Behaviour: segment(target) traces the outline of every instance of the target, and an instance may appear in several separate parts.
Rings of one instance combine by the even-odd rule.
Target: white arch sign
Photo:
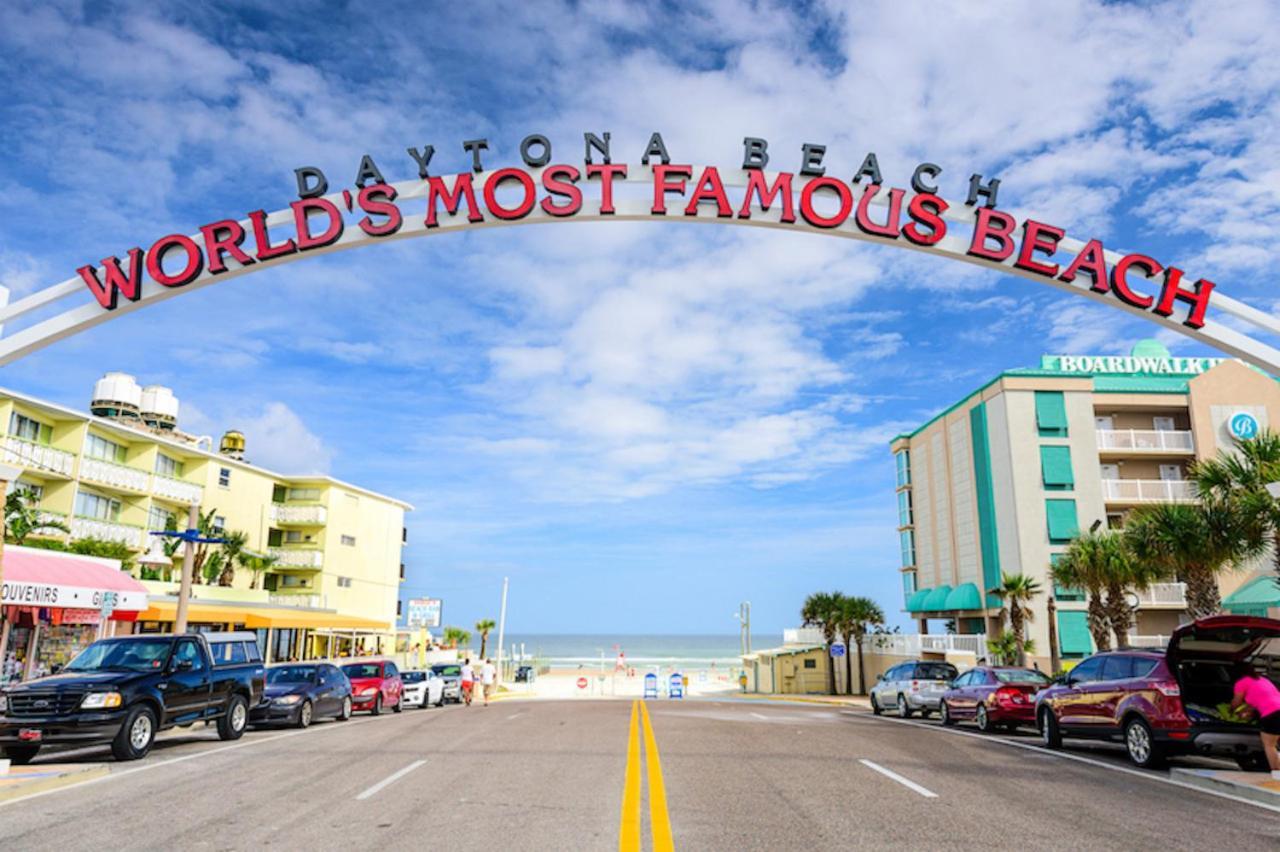
[[[539,164],[522,144],[524,166],[440,176],[426,175],[426,165],[412,149],[424,177],[388,184],[366,156],[354,187],[320,196],[325,184],[317,169],[298,169],[300,198],[284,209],[211,222],[196,233],[165,235],[146,248],[134,247],[77,270],[77,275],[0,308],[1,325],[56,303],[78,301],[63,312],[0,336],[0,366],[112,318],[211,284],[307,257],[386,241],[495,226],[589,220],[628,221],[672,220],[787,229],[881,243],[970,263],[1040,282],[1136,314],[1280,375],[1280,350],[1239,330],[1243,325],[1268,335],[1280,334],[1279,319],[1216,291],[1214,283],[1142,254],[1110,252],[1098,239],[1078,240],[1047,223],[1017,217],[994,206],[996,182],[972,178],[969,198],[961,205],[941,198],[929,182],[941,169],[926,163],[915,169],[909,189],[884,187],[872,154],[853,180],[804,172],[821,170],[807,160],[799,173],[765,171],[766,156],[752,164],[750,138],[742,170],[675,164],[652,144],[643,164],[617,164],[592,161],[590,140],[584,165]],[[651,153],[662,162],[647,163]]]

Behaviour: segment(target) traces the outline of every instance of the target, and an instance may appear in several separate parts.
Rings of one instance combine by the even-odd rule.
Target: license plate
[[[42,731],[38,729],[20,729],[18,733],[18,740],[26,742],[37,742],[42,740]]]

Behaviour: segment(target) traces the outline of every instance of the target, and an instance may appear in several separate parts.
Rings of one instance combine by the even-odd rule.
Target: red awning
[[[115,610],[135,612],[145,610],[148,604],[148,594],[144,585],[106,560],[59,552],[10,546],[3,549],[3,586],[0,601],[5,605],[66,608],[101,609],[104,592],[116,592]]]

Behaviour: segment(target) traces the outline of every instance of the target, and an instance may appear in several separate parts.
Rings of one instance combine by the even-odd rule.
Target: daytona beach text
[[[910,176],[910,190],[884,186],[877,156],[868,153],[856,173],[847,179],[826,174],[824,145],[803,144],[798,172],[765,172],[770,159],[767,141],[753,137],[743,139],[743,191],[732,201],[719,169],[673,163],[661,134],[653,133],[641,158],[642,170],[651,170],[651,216],[683,215],[745,220],[767,212],[783,224],[826,230],[845,228],[873,238],[933,247],[947,236],[949,204],[936,194],[941,166],[921,162]],[[265,210],[250,211],[245,220],[222,219],[199,228],[199,235],[168,234],[146,249],[130,248],[123,263],[116,255],[103,260],[101,271],[86,265],[76,271],[104,310],[115,310],[119,297],[138,300],[144,273],[162,287],[177,288],[190,283],[207,270],[208,276],[334,245],[348,227],[343,211],[362,214],[353,224],[371,238],[391,237],[403,229],[406,214],[396,202],[398,194],[369,155],[359,163],[353,188],[326,196],[329,182],[321,170],[309,166],[295,170],[299,199],[292,203],[292,237],[270,235]],[[438,228],[442,214],[474,224],[493,220],[518,221],[535,213],[556,219],[571,218],[589,204],[583,189],[590,189],[592,212],[605,217],[615,213],[615,182],[629,177],[628,165],[612,163],[610,134],[585,133],[583,165],[551,164],[551,144],[545,136],[529,135],[519,144],[523,167],[498,168],[477,181],[488,140],[466,140],[462,148],[471,158],[472,171],[438,177],[427,170],[435,149],[408,149],[424,188],[425,209],[418,208],[425,229]],[[1203,278],[1190,285],[1181,269],[1134,252],[1109,265],[1100,239],[1088,239],[1079,251],[1055,261],[1065,230],[1030,218],[1022,222],[995,206],[1000,180],[971,176],[966,205],[975,208],[965,254],[979,261],[1011,265],[1027,273],[1066,282],[1087,282],[1090,290],[1163,317],[1172,317],[1177,301],[1189,306],[1182,324],[1201,329],[1215,283]],[[1136,288],[1130,273],[1159,285],[1150,295]]]

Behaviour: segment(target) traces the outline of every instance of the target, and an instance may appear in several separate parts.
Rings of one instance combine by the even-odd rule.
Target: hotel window
[[[86,439],[85,450],[85,455],[90,458],[123,464],[127,454],[127,450],[125,446],[89,433]]]
[[[1067,418],[1065,408],[1065,398],[1063,392],[1057,391],[1036,391],[1034,395],[1037,428],[1041,437],[1067,437]]]
[[[1041,446],[1040,452],[1042,471],[1042,481],[1045,490],[1058,491],[1071,491],[1074,487],[1071,460],[1070,448],[1066,446]]]
[[[287,492],[287,501],[305,501],[314,502],[320,500],[320,489],[314,488],[289,488]]]
[[[908,567],[915,564],[915,557],[914,538],[911,530],[905,530],[900,533],[900,548],[901,566]]]
[[[121,508],[120,501],[87,492],[81,491],[76,494],[74,506],[74,512],[76,516],[99,520],[114,523],[118,521]]]
[[[904,599],[908,598],[916,592],[916,575],[914,571],[907,571],[902,573],[902,579]]]
[[[38,421],[15,412],[11,416],[9,434],[23,440],[46,445],[50,443],[51,435],[51,427]]]
[[[1076,501],[1068,499],[1047,499],[1045,503],[1047,520],[1048,538],[1051,543],[1068,543],[1079,534]]]
[[[895,454],[895,458],[897,475],[897,487],[903,487],[911,484],[909,451],[905,450],[901,450]]]
[[[148,529],[154,531],[160,531],[172,528],[176,529],[176,519],[174,515],[161,507],[154,506],[149,510],[148,517]]]
[[[302,543],[306,540],[302,532],[297,530],[289,530],[284,533],[284,541],[288,544]]]
[[[346,535],[341,535],[340,540],[341,544],[347,546],[355,546],[356,540],[354,536]]]
[[[225,530],[226,524],[226,520],[224,516],[214,516],[212,523],[212,530],[216,533],[221,533]]]
[[[154,472],[159,475],[177,479],[183,477],[184,467],[184,463],[163,454],[157,454]]]
[[[337,579],[337,585],[341,588],[350,588],[352,585],[352,578],[339,576]]]
[[[905,490],[898,492],[898,513],[899,527],[905,527],[911,525],[913,521],[911,493]]]
[[[231,474],[231,470],[227,468],[220,468],[218,476],[218,486],[225,488],[229,487]]]

